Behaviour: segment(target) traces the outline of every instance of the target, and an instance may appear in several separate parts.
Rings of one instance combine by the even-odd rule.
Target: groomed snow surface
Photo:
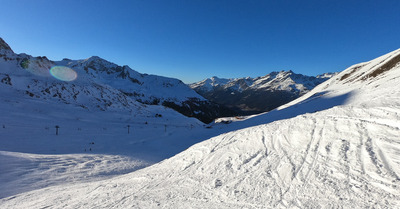
[[[312,91],[297,100],[274,111],[227,124],[214,124],[211,129],[198,127],[183,133],[178,131],[164,133],[169,141],[179,144],[177,138],[186,139],[190,136],[199,139],[208,135],[216,136],[197,144],[178,154],[157,164],[129,173],[125,172],[117,166],[101,166],[92,173],[94,180],[85,180],[85,161],[92,162],[96,156],[83,160],[77,155],[34,155],[19,153],[1,152],[2,158],[15,158],[15,164],[28,168],[28,164],[21,161],[29,159],[31,164],[46,162],[46,158],[50,158],[52,162],[65,165],[73,158],[73,164],[84,169],[72,169],[67,176],[59,176],[65,179],[75,176],[75,170],[80,181],[58,182],[52,186],[4,197],[0,202],[0,208],[400,208],[400,90],[397,86],[400,82],[400,65],[387,65],[390,61],[399,56],[400,49],[371,61],[353,66],[317,87]],[[114,157],[105,155],[98,158],[102,163],[111,158],[122,163],[131,162],[127,168],[134,170],[143,166],[147,162],[119,159],[123,156]],[[100,170],[112,173],[114,168],[116,173],[127,173],[101,180]],[[35,169],[52,179],[51,165],[43,163],[44,171]],[[39,179],[38,183],[47,184],[46,180]],[[12,160],[5,167],[13,166]],[[381,70],[388,66],[389,70]],[[174,146],[164,146],[168,149]]]
[[[373,122],[375,118],[379,119],[383,113],[390,113],[397,121],[399,112],[391,110],[375,110],[373,115],[364,109],[352,108],[336,108],[322,113],[304,115],[294,118],[226,134],[196,145],[184,152],[159,164],[125,175],[104,181],[76,184],[71,183],[43,189],[1,199],[2,207],[17,208],[42,208],[48,206],[58,208],[99,208],[153,208],[157,207],[178,208],[263,208],[287,207],[291,208],[320,207],[354,207],[358,208],[373,207],[397,208],[400,204],[400,188],[399,168],[400,160],[399,127]],[[373,121],[364,121],[366,115]],[[353,117],[355,112],[359,117]]]

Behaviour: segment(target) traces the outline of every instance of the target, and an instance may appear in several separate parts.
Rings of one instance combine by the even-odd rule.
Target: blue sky
[[[178,78],[187,83],[198,81],[213,76],[228,78],[262,76],[272,71],[289,70],[308,75],[315,75],[327,72],[341,71],[353,64],[369,60],[394,50],[400,48],[400,1],[340,0],[163,0],[134,0],[130,1],[110,0],[46,0],[0,0],[1,8],[0,35],[18,54],[23,52],[35,56],[45,56],[53,60],[59,60],[63,58],[82,59],[95,55],[120,65],[127,65],[140,72]]]

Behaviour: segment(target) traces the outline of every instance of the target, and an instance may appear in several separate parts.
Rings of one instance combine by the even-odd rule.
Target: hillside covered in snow
[[[373,60],[352,66],[323,83],[299,98],[270,112],[234,121],[229,124],[213,124],[210,129],[205,129],[197,133],[213,132],[215,136],[157,164],[120,176],[100,181],[67,183],[10,196],[0,199],[0,207],[5,208],[131,208],[396,208],[400,207],[400,90],[397,86],[400,82],[400,49]]]
[[[273,72],[264,76],[255,78],[249,78],[223,79],[216,77],[209,78],[199,82],[190,84],[190,87],[204,97],[211,101],[224,105],[233,109],[242,114],[251,114],[269,111],[277,107],[293,100],[305,94],[316,86],[332,77],[336,73],[327,73],[316,77],[297,74],[291,71],[283,71],[279,72]]]
[[[208,101],[191,89],[181,81],[177,79],[153,75],[142,74],[134,70],[127,66],[120,66],[95,56],[82,60],[73,60],[65,59],[61,61],[52,61],[44,57],[35,57],[25,54],[15,54],[5,41],[0,38],[0,70],[0,79],[1,83],[25,93],[31,97],[44,100],[58,100],[67,104],[72,104],[87,109],[111,110],[124,108],[128,110],[133,106],[142,104],[149,105],[160,105],[171,108],[188,117],[194,117],[204,122],[209,123],[214,119],[225,115],[231,111],[221,106]]]
[[[0,198],[26,191],[69,182],[77,182],[97,180],[134,171],[174,155],[209,137],[197,132],[204,130],[204,124],[195,118],[185,116],[170,108],[160,105],[150,105],[140,102],[133,96],[129,96],[130,88],[136,88],[140,91],[139,87],[129,87],[133,76],[123,78],[124,74],[136,72],[125,67],[120,67],[99,58],[77,61],[70,61],[64,64],[51,61],[44,57],[34,57],[24,54],[15,54],[7,44],[0,39],[0,188]],[[157,84],[144,84],[146,76],[142,76],[145,95],[150,99],[160,96],[159,92],[163,93],[164,101],[185,100],[185,96],[195,96],[207,102],[185,85],[175,79],[152,76],[146,80]],[[161,83],[175,82],[177,86],[172,86],[152,92]],[[85,63],[92,59],[96,60],[89,62],[96,66],[85,68],[86,64],[67,67],[68,63]],[[102,64],[108,67],[101,68]]]

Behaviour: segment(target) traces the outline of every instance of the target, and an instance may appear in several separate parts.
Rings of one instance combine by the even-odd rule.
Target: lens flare
[[[55,78],[59,80],[66,81],[72,81],[76,79],[77,78],[77,74],[73,69],[63,66],[55,66],[50,69],[50,74]]]

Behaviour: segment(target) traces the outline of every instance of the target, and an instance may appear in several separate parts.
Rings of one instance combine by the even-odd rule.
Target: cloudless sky
[[[308,75],[315,75],[327,72],[337,72],[357,63],[367,61],[394,50],[400,48],[400,1],[395,0],[230,0],[52,0],[0,0],[0,35],[16,53],[25,53],[35,56],[46,56],[52,60],[60,60],[64,58],[83,59],[95,55],[120,65],[127,65],[140,72],[178,78],[187,83],[195,82],[213,76],[226,78],[251,77],[263,76],[273,71],[289,70]]]

